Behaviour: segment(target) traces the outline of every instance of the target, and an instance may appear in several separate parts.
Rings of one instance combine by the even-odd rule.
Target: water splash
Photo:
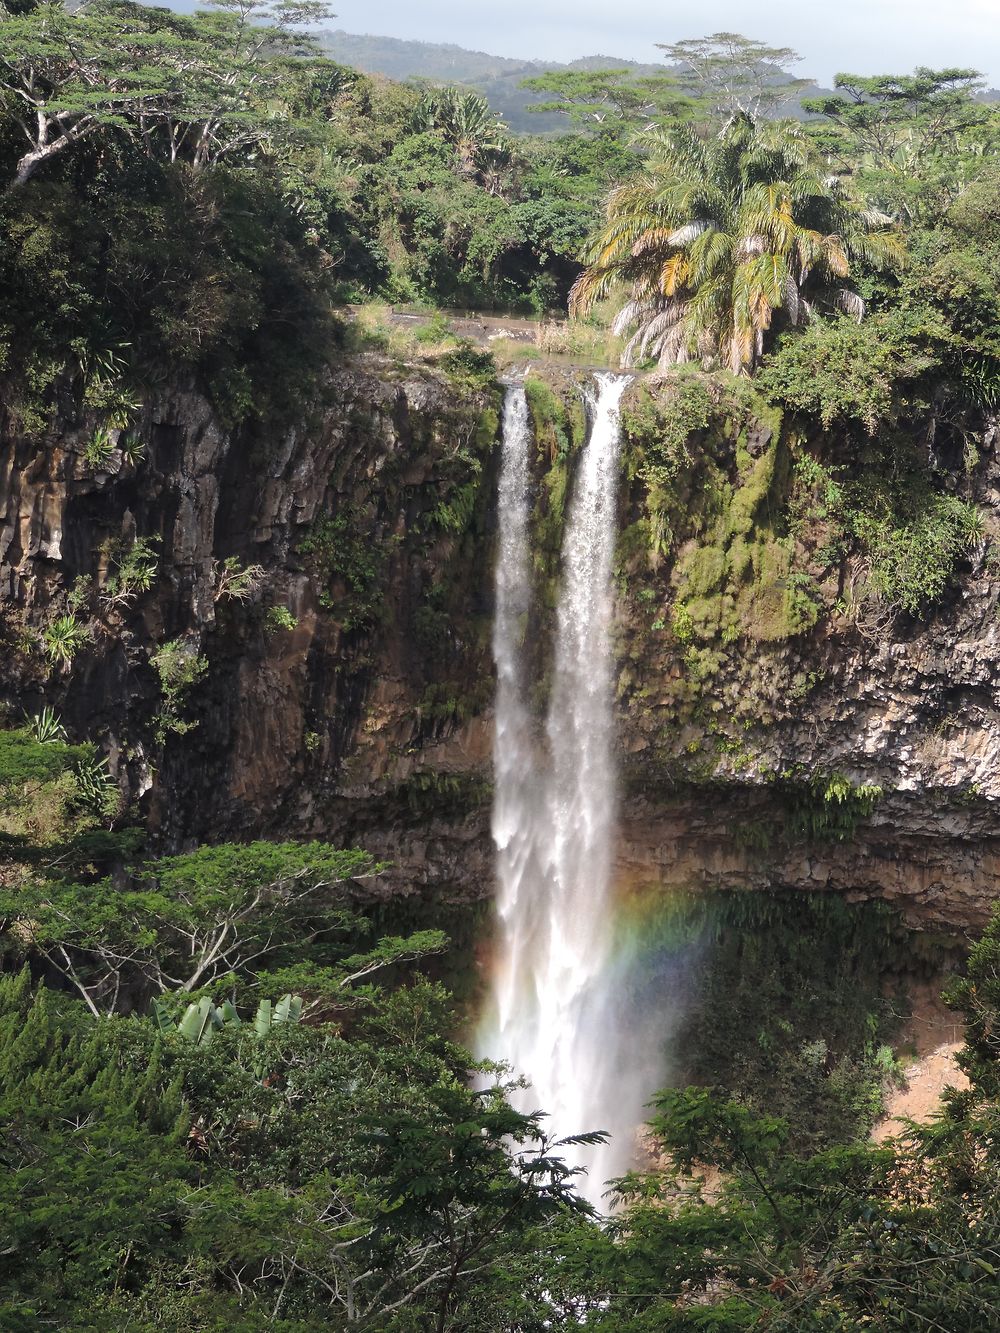
[[[579,464],[564,537],[562,587],[558,605],[553,679],[544,739],[535,736],[527,703],[522,637],[531,595],[529,508],[531,431],[523,388],[511,386],[506,399],[499,499],[500,546],[497,566],[494,649],[498,678],[496,707],[494,836],[497,858],[500,957],[495,990],[495,1011],[483,1040],[484,1053],[508,1062],[532,1084],[518,1099],[521,1109],[548,1111],[556,1135],[604,1128],[612,1136],[606,1146],[573,1148],[566,1156],[589,1172],[582,1192],[599,1204],[605,1179],[628,1168],[634,1153],[632,1137],[656,1079],[637,1040],[638,1027],[628,1021],[625,978],[614,964],[611,882],[617,787],[613,751],[612,571],[620,445],[618,408],[628,377],[597,375],[590,434]]]

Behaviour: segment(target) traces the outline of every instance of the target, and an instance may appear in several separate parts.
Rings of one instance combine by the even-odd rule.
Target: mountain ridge
[[[566,118],[558,113],[530,112],[531,104],[552,100],[548,94],[534,93],[519,86],[523,79],[552,71],[598,69],[630,69],[640,76],[666,73],[667,66],[596,54],[565,62],[497,56],[451,43],[438,43],[369,34],[357,34],[338,29],[317,34],[320,47],[331,58],[369,74],[378,74],[398,80],[415,79],[460,84],[484,93],[494,110],[504,116],[511,128],[520,132],[544,133],[566,127]]]
[[[400,81],[413,79],[464,86],[482,93],[513,130],[522,133],[548,133],[568,129],[568,120],[563,114],[532,111],[531,105],[553,100],[549,94],[532,92],[519,86],[524,79],[552,71],[629,69],[640,77],[670,74],[674,67],[662,62],[639,62],[631,59],[595,54],[564,62],[496,56],[452,43],[438,43],[370,34],[358,34],[339,29],[316,34],[322,52],[340,63],[356,68],[367,74],[381,75]],[[799,96],[812,97],[831,91],[812,82]],[[800,119],[803,114],[796,98],[787,104],[789,114]]]

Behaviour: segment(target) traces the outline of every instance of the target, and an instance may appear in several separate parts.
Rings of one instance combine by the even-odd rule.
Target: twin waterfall
[[[574,478],[565,531],[549,706],[543,736],[532,719],[523,639],[532,596],[530,465],[534,445],[524,388],[511,385],[506,396],[498,514],[499,534],[493,647],[497,670],[493,835],[497,851],[499,950],[492,1019],[481,1043],[485,1055],[506,1061],[532,1085],[518,1096],[519,1109],[547,1111],[549,1131],[558,1136],[603,1129],[611,1136],[606,1146],[567,1148],[566,1159],[588,1171],[579,1189],[599,1207],[606,1179],[627,1169],[633,1156],[633,1136],[651,1088],[624,1014],[622,987],[614,976],[611,882],[616,799],[612,725],[613,679],[610,633],[620,439],[618,408],[627,377],[598,374],[589,435]]]

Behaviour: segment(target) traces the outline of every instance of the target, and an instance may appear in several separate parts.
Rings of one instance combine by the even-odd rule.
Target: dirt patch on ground
[[[916,1058],[907,1068],[905,1086],[895,1088],[888,1098],[886,1118],[875,1126],[871,1137],[878,1143],[899,1133],[902,1127],[898,1122],[903,1118],[925,1123],[938,1108],[942,1092],[949,1086],[961,1089],[968,1088],[968,1079],[957,1067],[955,1057],[962,1044],[962,1026],[956,1015],[941,1002],[936,987],[911,996],[913,1011],[901,1044],[913,1050]]]

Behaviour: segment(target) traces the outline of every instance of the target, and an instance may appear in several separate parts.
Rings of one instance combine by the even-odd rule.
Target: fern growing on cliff
[[[64,670],[69,668],[79,651],[90,641],[91,635],[89,627],[76,619],[72,613],[57,617],[43,629],[40,636],[44,653],[52,665]]]

